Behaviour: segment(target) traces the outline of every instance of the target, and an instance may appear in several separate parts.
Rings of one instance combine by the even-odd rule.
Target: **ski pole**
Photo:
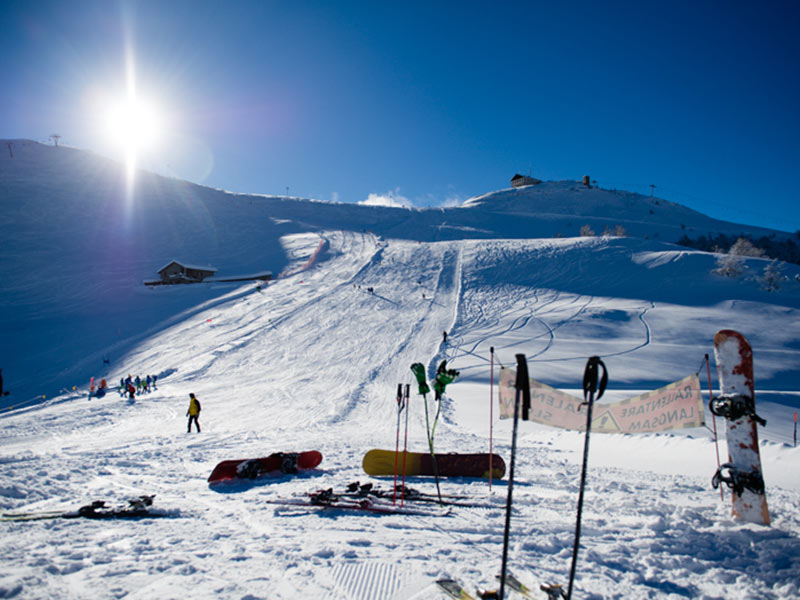
[[[503,549],[499,596],[500,600],[504,600],[505,583],[507,571],[508,547],[509,543],[510,527],[515,460],[517,433],[520,403],[520,396],[523,396],[523,412],[527,415],[527,410],[530,405],[530,389],[527,362],[524,354],[517,354],[517,372],[515,386],[516,390],[515,394],[514,417],[509,474]]]
[[[493,449],[493,375],[494,353],[494,347],[490,347],[490,353],[491,357],[490,362],[490,422],[489,463],[489,488],[490,494],[492,489],[493,471],[493,455],[492,457]]]
[[[794,447],[798,446],[797,445],[797,429],[798,415],[796,411],[795,410],[794,417]]]
[[[424,403],[425,405],[426,427],[428,436],[429,446],[434,474],[439,502],[442,503],[442,500],[439,481],[437,461],[435,456],[433,440],[431,428],[429,424],[429,418],[427,400],[426,394],[423,394]],[[435,430],[436,419],[438,419],[438,411],[434,423],[434,428]],[[441,408],[441,404],[439,404],[439,408]]]
[[[587,412],[586,433],[583,457],[582,470],[577,511],[576,527],[572,561],[566,599],[570,600],[572,592],[580,540],[582,510],[584,498],[584,494],[588,463],[589,444],[591,427],[592,412],[594,401],[602,396],[607,383],[607,372],[604,364],[597,355],[588,359],[585,370],[583,383],[584,397],[584,405],[588,405]],[[598,366],[602,366],[603,374],[598,386]]]
[[[407,444],[409,411],[410,389],[410,384],[405,384],[404,396],[406,407],[406,414],[404,438],[403,466],[402,479],[401,508],[404,504],[406,472]]]
[[[393,505],[396,505],[396,493],[398,469],[399,447],[399,434],[401,413],[403,409],[402,402],[403,398],[402,393],[402,383],[398,383],[397,392],[397,416],[396,439],[395,464],[394,465],[394,484]]]
[[[716,416],[712,411],[713,434],[714,432],[715,446],[716,458],[718,469],[720,468],[720,463],[717,431],[716,424]],[[711,380],[710,365],[709,356],[706,352],[705,358],[707,370],[707,379],[708,379],[710,399],[713,399],[713,390]],[[724,503],[724,492],[721,485],[720,487],[720,493],[721,499]]]
[[[426,376],[425,367],[420,363],[415,363],[411,365],[411,369],[417,380],[419,388],[419,394],[423,396],[424,404],[426,428],[433,469],[436,482],[438,498],[441,504],[442,500],[439,483],[438,468],[434,451],[433,440],[433,434],[429,420],[429,414],[427,402],[427,394],[430,390],[426,380]],[[440,366],[444,369],[445,362]],[[438,408],[441,409],[441,401]],[[437,422],[434,421],[434,429]],[[438,420],[438,411],[436,417]]]

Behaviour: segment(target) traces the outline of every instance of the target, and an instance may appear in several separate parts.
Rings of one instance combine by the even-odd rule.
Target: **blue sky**
[[[796,2],[395,2],[49,1],[5,0],[0,8],[0,137],[43,140],[58,132],[62,143],[121,157],[103,119],[108,104],[125,93],[129,74],[133,72],[138,96],[149,98],[160,114],[159,136],[140,156],[140,164],[199,183],[235,191],[361,202],[373,195],[423,206],[450,203],[507,186],[515,171],[547,179],[578,179],[587,173],[603,187],[650,193],[681,203],[719,218],[793,231],[800,229],[800,205],[794,177],[800,160],[800,41],[800,5]]]

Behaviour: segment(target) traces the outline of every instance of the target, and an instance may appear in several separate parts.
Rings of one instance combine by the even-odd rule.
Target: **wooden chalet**
[[[157,271],[160,278],[159,282],[164,284],[179,283],[198,283],[215,274],[218,269],[206,266],[197,266],[186,264],[174,260]]]
[[[542,183],[542,181],[533,177],[529,176],[524,176],[519,174],[515,174],[511,179],[511,187],[516,188],[527,186],[534,185]]]

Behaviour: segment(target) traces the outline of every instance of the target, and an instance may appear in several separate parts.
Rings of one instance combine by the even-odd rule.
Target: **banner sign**
[[[603,433],[645,433],[685,428],[700,427],[704,425],[704,408],[698,375],[692,375],[664,387],[621,401],[608,404],[595,403],[593,410],[592,431]],[[529,420],[551,426],[581,431],[586,429],[586,412],[581,407],[583,400],[534,380],[530,379],[531,404]],[[513,418],[516,391],[515,386],[516,372],[511,369],[502,369],[499,380],[499,396],[500,418]]]

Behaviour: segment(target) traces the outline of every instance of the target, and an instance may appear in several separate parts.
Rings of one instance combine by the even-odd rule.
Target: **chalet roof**
[[[530,176],[526,176],[516,173],[511,179],[512,184],[516,182],[526,182],[530,184],[535,184],[542,183],[542,181],[534,177]]]
[[[181,262],[182,261],[172,260],[157,271],[159,273],[160,273],[172,265],[176,264],[184,268],[184,269],[188,269],[206,272],[215,273],[218,269],[208,266],[201,266],[193,265]]]

